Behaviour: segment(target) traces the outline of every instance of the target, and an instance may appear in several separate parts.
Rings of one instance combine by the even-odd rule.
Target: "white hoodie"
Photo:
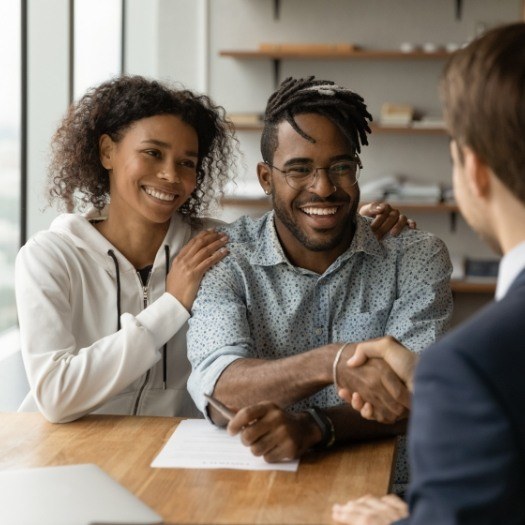
[[[166,236],[158,252],[146,288],[131,263],[89,223],[89,215],[63,214],[53,221],[49,230],[35,234],[17,255],[15,276],[17,305],[20,325],[22,354],[31,390],[19,411],[40,411],[51,422],[67,422],[92,412],[110,414],[173,416],[199,416],[186,388],[190,367],[186,354],[187,319],[191,316],[177,299],[165,291],[166,265],[165,245],[169,247],[170,261],[196,232],[177,213],[173,216]],[[163,347],[167,342],[167,386],[163,386]],[[120,282],[117,286],[117,265]]]

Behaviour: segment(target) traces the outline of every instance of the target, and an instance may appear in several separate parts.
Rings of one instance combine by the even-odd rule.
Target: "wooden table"
[[[106,416],[88,416],[72,423],[57,425],[48,422],[38,413],[13,414],[0,412],[0,470],[20,468],[81,463],[95,463],[135,494],[158,513],[170,524],[252,524],[256,523],[301,524],[318,524],[331,523],[331,504],[369,493],[381,496],[388,491],[395,450],[395,439],[389,439],[335,449],[329,452],[311,454],[302,459],[297,472],[171,469],[152,469],[149,465],[170,436],[180,420],[175,418]]]

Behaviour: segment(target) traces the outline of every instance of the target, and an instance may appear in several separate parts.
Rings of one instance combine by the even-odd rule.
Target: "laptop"
[[[72,465],[0,471],[0,524],[11,525],[156,525],[164,523],[162,518],[95,464]]]

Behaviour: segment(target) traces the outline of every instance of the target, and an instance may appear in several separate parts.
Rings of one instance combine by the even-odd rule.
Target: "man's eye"
[[[311,168],[307,166],[291,166],[293,167],[289,167],[287,171],[289,175],[294,176],[304,176],[308,175],[311,171]]]
[[[355,164],[351,162],[346,162],[342,163],[339,163],[331,166],[329,171],[335,174],[341,174],[350,173],[354,171],[355,171]]]

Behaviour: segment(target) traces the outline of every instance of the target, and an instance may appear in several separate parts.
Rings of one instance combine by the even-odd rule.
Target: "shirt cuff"
[[[210,420],[207,408],[208,403],[204,397],[204,394],[212,395],[217,381],[225,369],[232,363],[238,359],[242,359],[242,356],[236,355],[222,355],[207,366],[203,363],[200,364],[206,366],[205,373],[194,369],[191,374],[188,381],[188,390],[193,400],[197,407],[203,414],[207,420]]]
[[[168,340],[172,338],[187,321],[190,317],[189,313],[175,297],[167,292],[137,315],[136,318],[151,334],[157,349],[161,348]]]

